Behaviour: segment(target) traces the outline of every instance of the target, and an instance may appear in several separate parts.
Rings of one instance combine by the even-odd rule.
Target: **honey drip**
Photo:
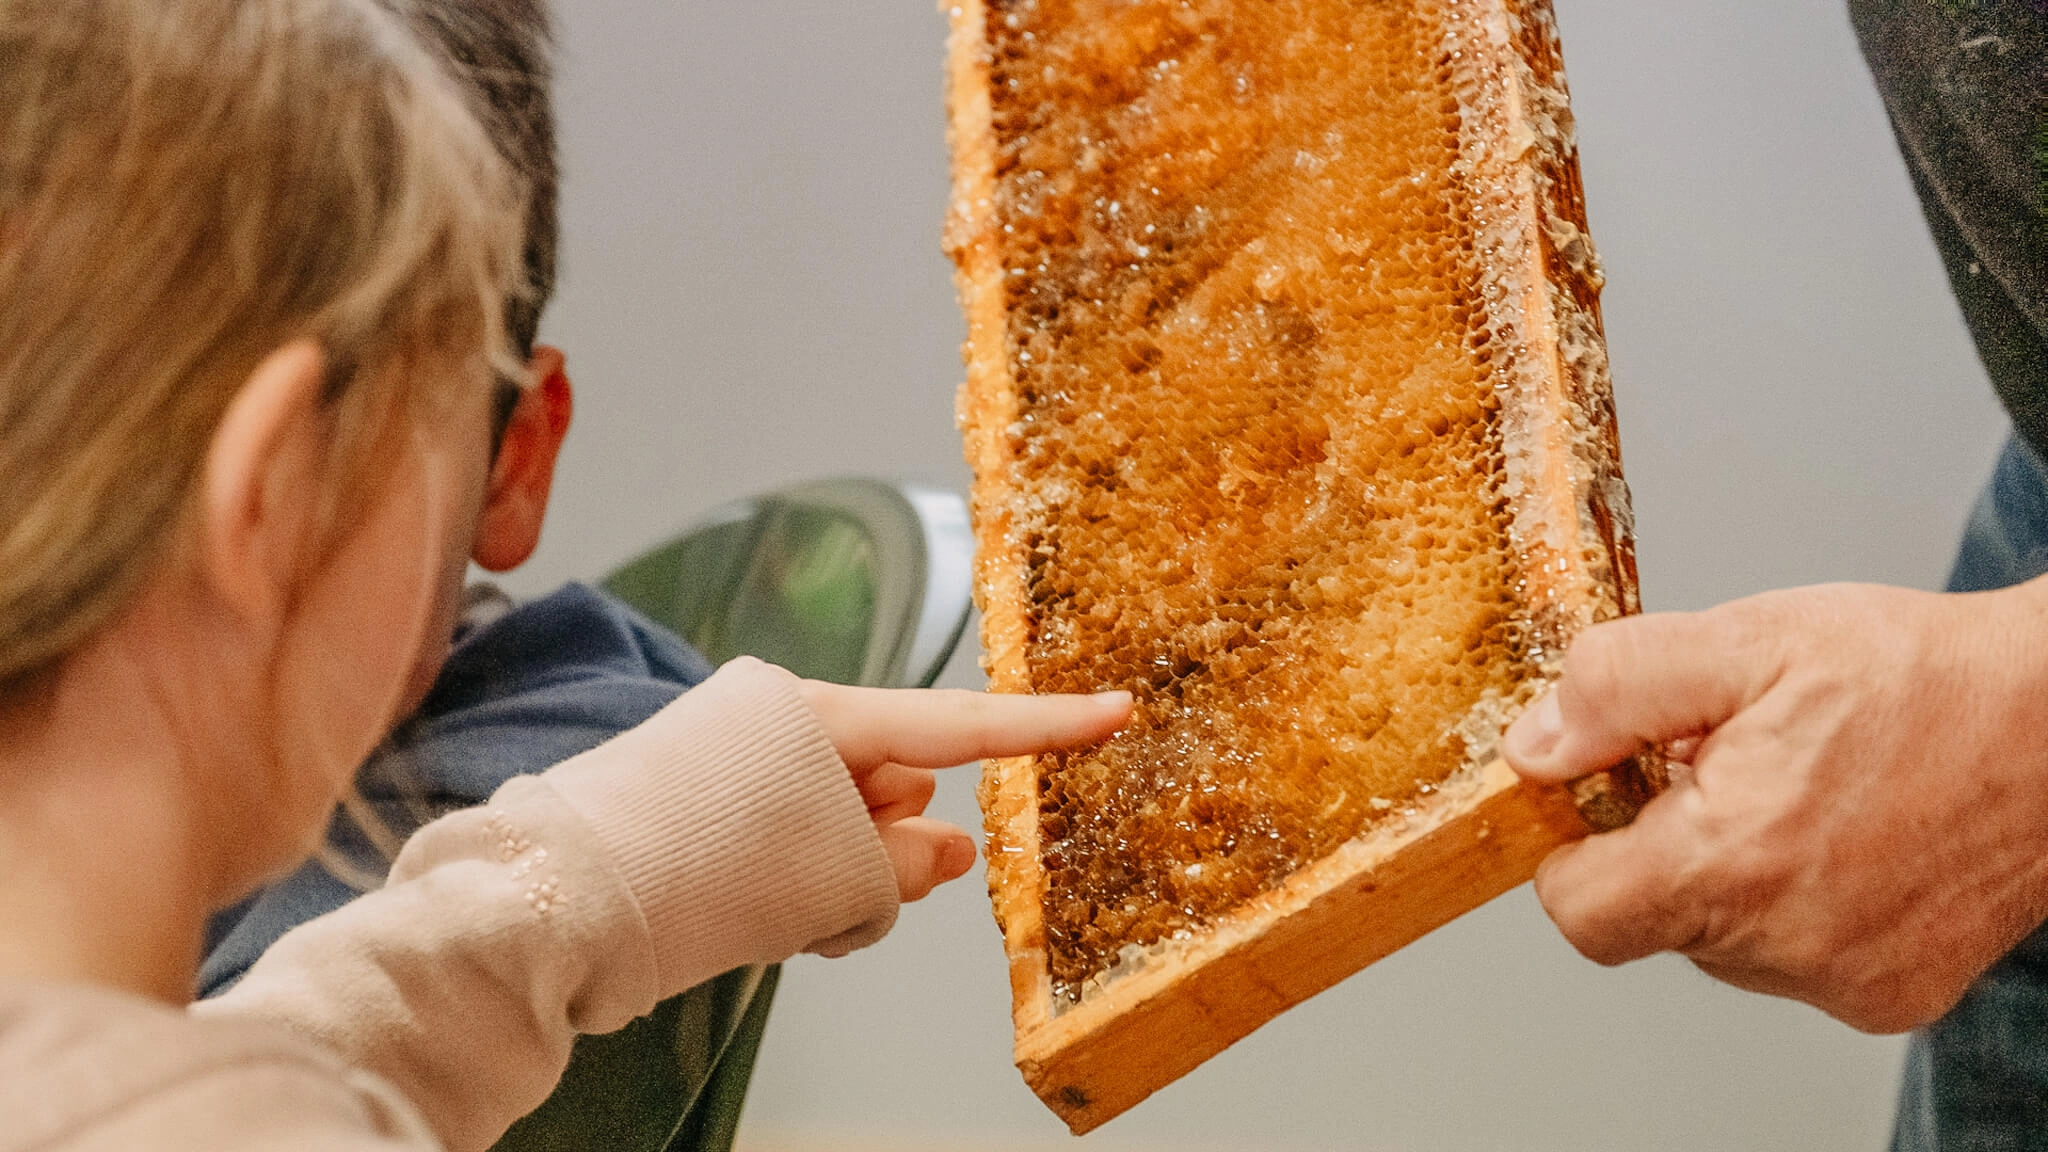
[[[1041,761],[1039,823],[1048,959],[1056,992],[1071,1002],[1125,952],[1196,932],[1442,783],[1469,758],[1460,723],[1488,700],[1510,698],[1529,671],[1528,628],[1516,605],[1495,378],[1481,299],[1482,266],[1459,173],[1461,109],[1440,1],[1335,3],[1279,0],[997,0],[988,9],[999,231],[1018,422],[1010,431],[1033,629],[1026,655],[1035,692],[1131,688],[1139,702],[1132,726],[1104,747]]]

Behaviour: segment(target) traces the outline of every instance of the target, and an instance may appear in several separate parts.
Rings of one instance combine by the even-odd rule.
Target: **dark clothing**
[[[2042,929],[1994,966],[1946,1017],[1914,1037],[1908,1055],[1892,1149],[1896,1152],[2018,1152],[2048,1148],[2048,929]],[[2017,439],[2008,445],[1973,512],[1949,584],[1949,591],[1972,592],[2008,587],[2048,573],[2048,469],[2034,451]]]
[[[514,775],[538,773],[639,724],[714,671],[696,651],[608,595],[575,583],[516,608],[501,600],[472,612],[426,701],[359,773],[358,789],[392,831],[403,837],[442,813],[481,803]],[[556,1093],[499,1141],[499,1152],[600,1148],[622,1152],[723,1152],[730,1148],[780,969],[742,968],[691,989],[616,1033],[580,1037]],[[225,991],[285,931],[351,901],[359,892],[320,863],[310,863],[217,920],[199,979],[202,997]],[[337,815],[328,844],[372,879],[384,874],[384,861],[353,821]]]
[[[2039,453],[2048,453],[2048,0],[1850,0],[1853,20],[1955,292],[1986,369],[2018,432]]]
[[[1949,584],[1953,592],[2009,587],[2048,572],[2048,408],[2048,0],[1850,0],[1853,20],[1966,323],[2016,432],[1973,514]],[[2048,929],[2043,929],[1994,966],[1949,1015],[1914,1038],[1904,1073],[1893,1152],[2012,1152],[2048,1148]]]
[[[1949,585],[1953,592],[2009,587],[2048,571],[2048,378],[2048,0],[1849,0],[1855,29],[1876,81],[1964,318],[1994,386],[2017,432],[1974,512]],[[2042,930],[1994,967],[1948,1016],[1913,1039],[1902,1087],[1893,1152],[2004,1152],[2048,1148],[2048,929]]]
[[[444,812],[481,803],[514,775],[538,773],[639,724],[714,671],[697,652],[610,597],[577,583],[505,612],[487,624],[465,628],[425,702],[360,773],[359,790],[401,837]],[[216,940],[200,971],[199,993],[203,998],[224,991],[284,932],[308,919],[343,906],[358,893],[316,861],[308,863],[214,925]],[[371,875],[382,875],[384,865],[352,821],[338,815],[329,841]]]

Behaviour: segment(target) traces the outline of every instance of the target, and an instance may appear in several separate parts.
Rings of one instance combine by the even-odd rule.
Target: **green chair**
[[[848,477],[803,484],[721,507],[676,538],[626,564],[603,582],[606,589],[688,641],[715,664],[745,653],[811,678],[871,686],[930,686],[961,640],[970,613],[973,542],[965,504],[952,492]],[[731,1147],[780,970],[775,966],[740,968],[675,997],[616,1033],[580,1038],[557,1092],[498,1141],[497,1152],[725,1152]]]
[[[935,681],[962,636],[970,607],[973,540],[964,503],[954,492],[850,478],[809,483],[726,505],[674,540],[628,563],[605,581],[604,588],[681,636],[716,664],[744,653],[780,665],[809,678],[872,686],[928,686]]]

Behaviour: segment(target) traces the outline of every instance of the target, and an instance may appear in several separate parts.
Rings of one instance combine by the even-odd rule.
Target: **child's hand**
[[[1087,696],[1021,696],[953,690],[887,690],[802,681],[802,693],[847,766],[867,805],[894,866],[902,900],[918,900],[939,884],[960,877],[972,866],[976,851],[965,831],[921,816],[936,787],[931,770],[989,757],[1028,755],[1098,742],[1115,732],[1128,718],[1132,699],[1126,691]]]

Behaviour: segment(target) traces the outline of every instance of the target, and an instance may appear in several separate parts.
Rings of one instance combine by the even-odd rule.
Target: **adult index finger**
[[[1132,703],[1130,693],[1118,691],[1089,696],[988,694],[959,690],[919,690],[860,688],[805,681],[803,693],[843,759],[853,769],[864,770],[886,762],[926,768],[943,767],[991,757],[1030,755],[1099,742],[1114,733],[1128,718]]]
[[[1609,768],[1648,746],[1711,731],[1759,696],[1778,673],[1777,657],[1771,644],[1761,643],[1755,608],[1739,603],[1704,613],[1646,615],[1610,622],[1585,631],[1570,648],[1559,683],[1511,725],[1501,748],[1511,767],[1526,777],[1563,782]]]
[[[1709,926],[1708,909],[1697,883],[1697,807],[1702,799],[1696,788],[1678,788],[1650,802],[1630,826],[1557,849],[1540,866],[1535,883],[1538,899],[1566,939],[1588,959],[1613,966],[1668,950],[1684,950],[1697,944]]]

